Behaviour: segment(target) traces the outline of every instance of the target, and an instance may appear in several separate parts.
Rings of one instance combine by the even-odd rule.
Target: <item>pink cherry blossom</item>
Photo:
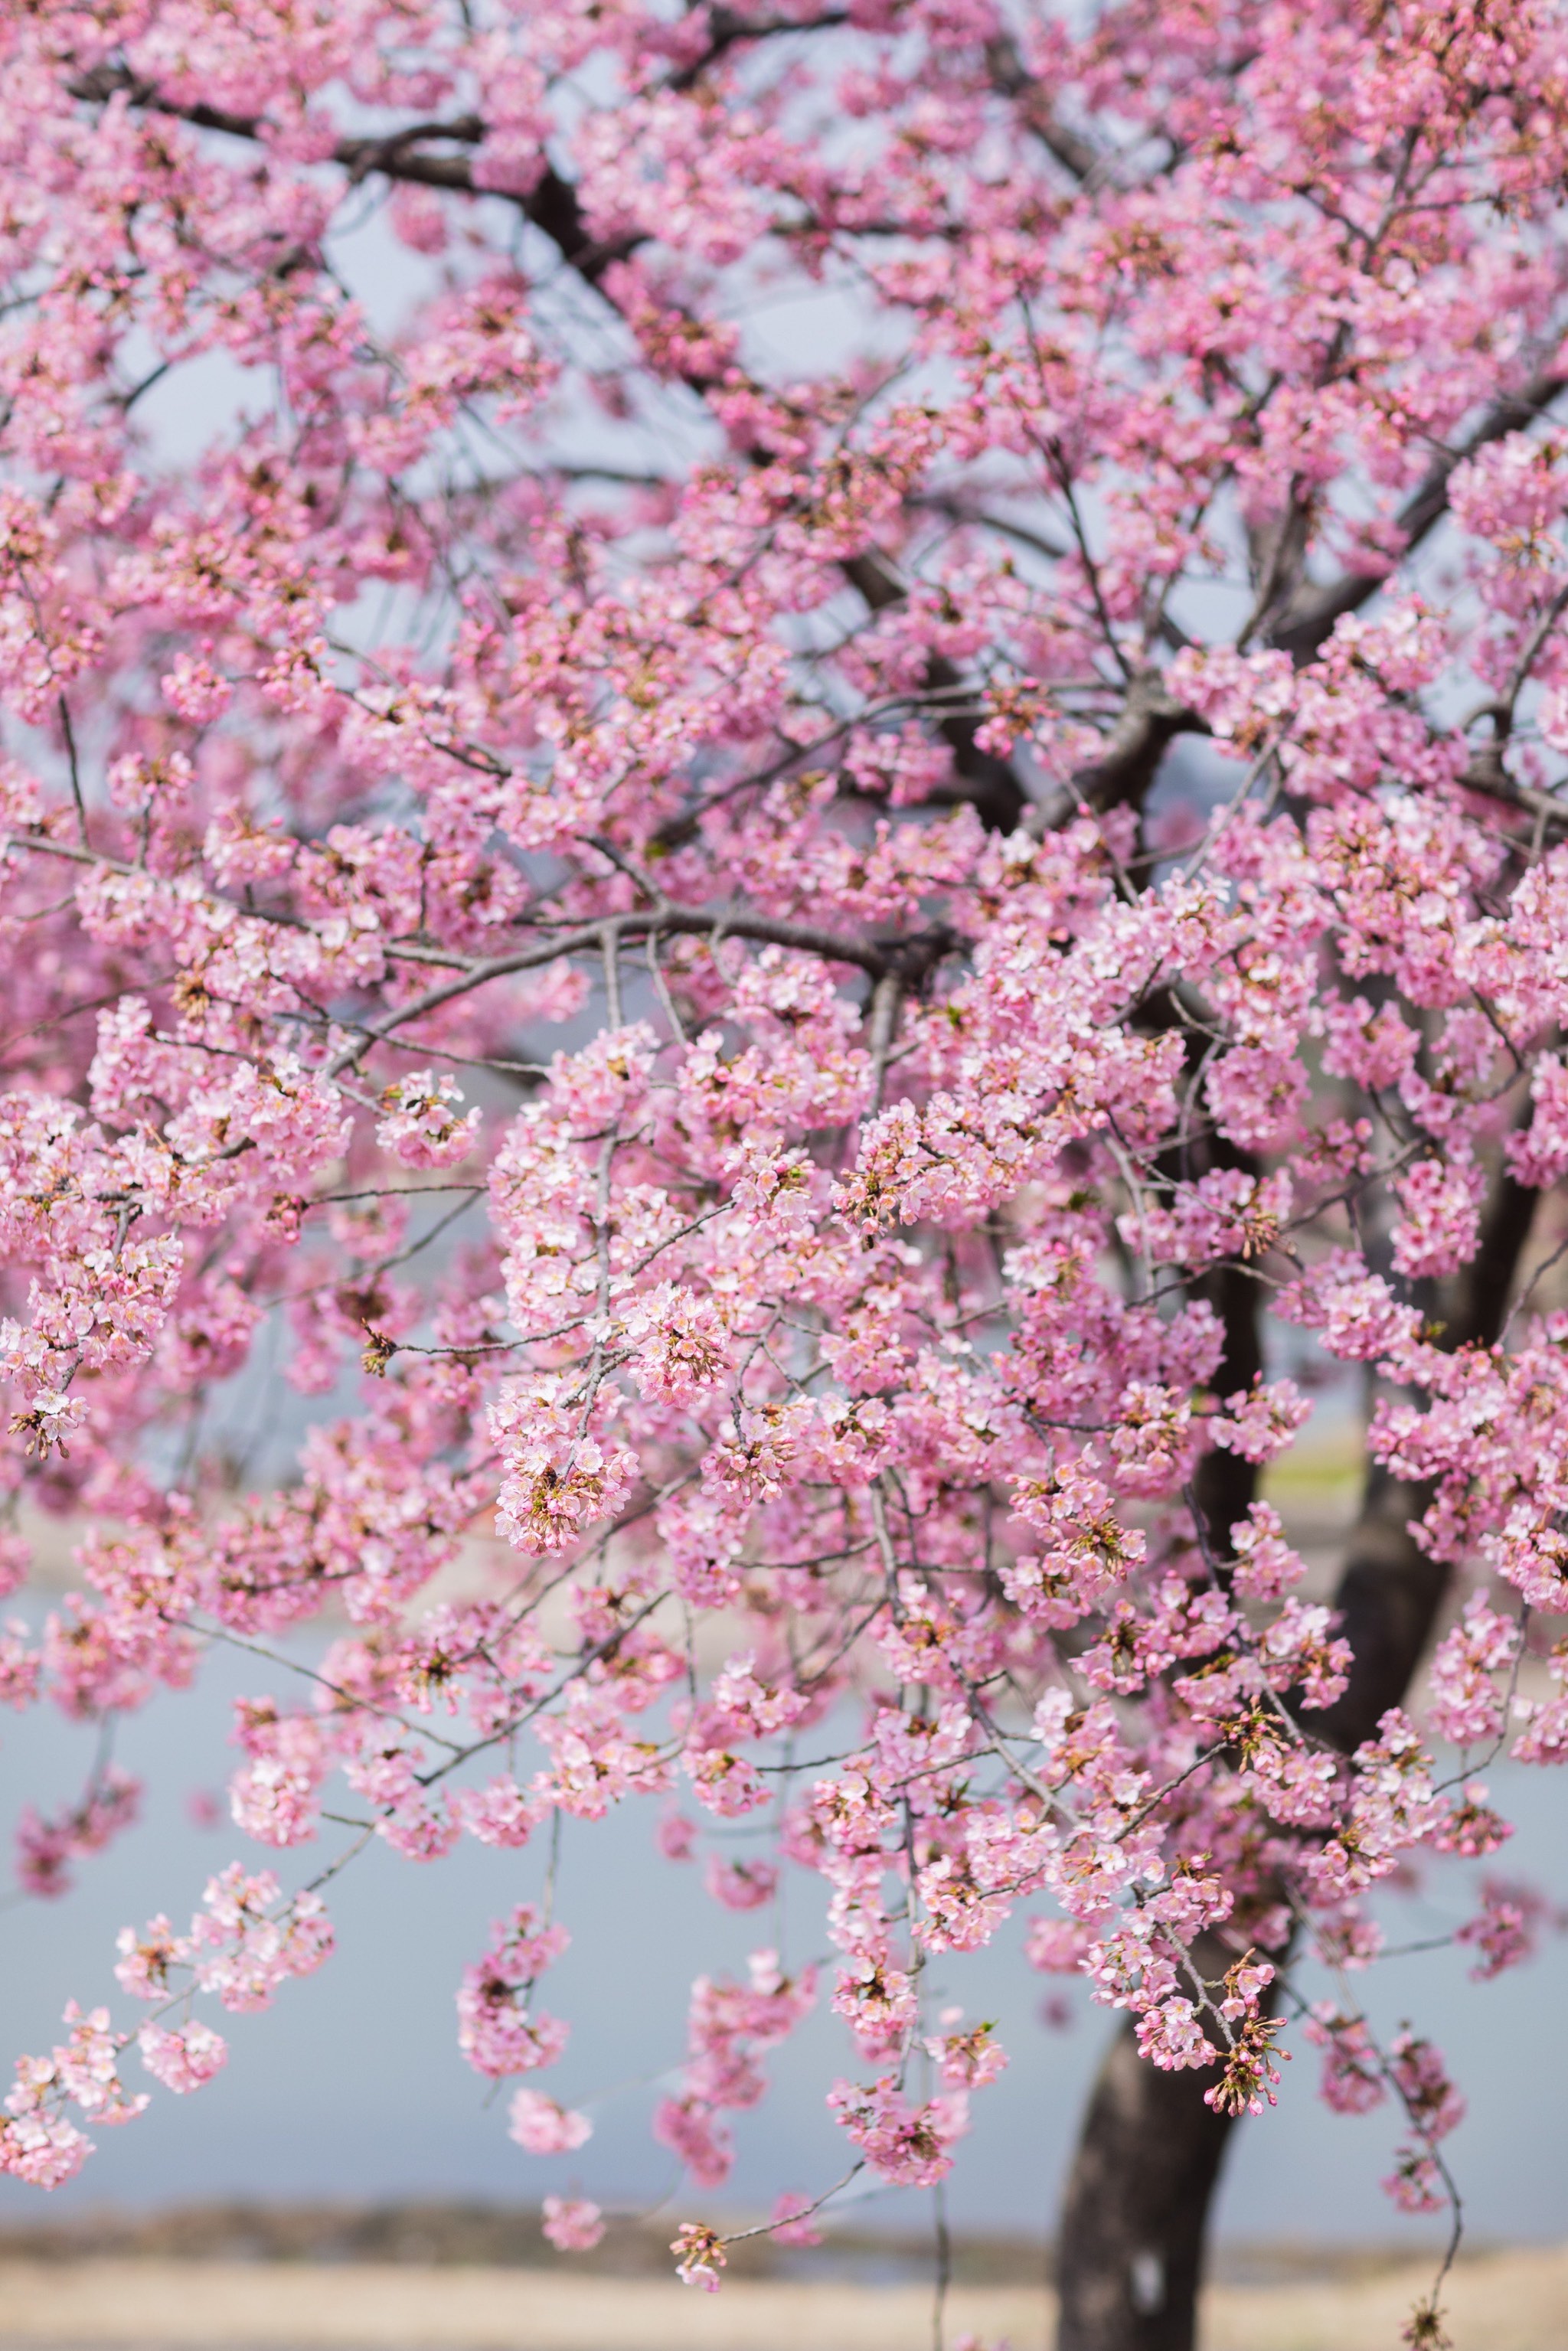
[[[543,2199],[543,2231],[549,2241],[559,2252],[588,2252],[600,2242],[604,2233],[604,2222],[599,2207],[589,2199],[551,2195]]]
[[[670,2249],[676,2255],[676,2273],[685,2284],[695,2284],[708,2292],[716,2291],[721,2282],[721,2273],[727,2262],[721,2242],[714,2231],[702,2223],[683,2223]]]
[[[544,2155],[572,2151],[583,2145],[591,2135],[591,2124],[584,2115],[564,2109],[545,2095],[524,2087],[515,2093],[508,2107],[508,2135],[529,2153]]]
[[[770,1862],[740,1858],[727,1861],[712,1855],[704,1876],[708,1891],[726,1907],[735,1910],[748,1910],[763,1907],[772,1900],[777,1888],[779,1872]]]
[[[952,2167],[951,2145],[968,2128],[964,2093],[949,2092],[917,2108],[911,2105],[887,2075],[865,2089],[843,2081],[834,2085],[828,2101],[851,2140],[861,2148],[880,2176],[894,2184],[927,2188],[942,2179]]]
[[[1458,1928],[1456,1940],[1475,1949],[1479,1956],[1469,1970],[1472,1980],[1485,1981],[1531,1957],[1538,1947],[1542,1927],[1547,1920],[1548,1906],[1538,1889],[1523,1882],[1487,1876],[1481,1879],[1482,1907]]]
[[[162,2086],[177,2095],[185,2095],[204,2085],[222,2068],[227,2058],[227,2048],[221,2035],[198,2019],[183,2028],[165,2029],[152,2023],[142,2024],[137,2037],[143,2063]]]

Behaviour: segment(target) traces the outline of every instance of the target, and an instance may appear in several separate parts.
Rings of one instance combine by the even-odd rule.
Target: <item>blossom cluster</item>
[[[1427,14],[1293,0],[1264,12],[914,0],[811,13],[354,0],[303,17],[267,0],[69,1],[0,22],[0,925],[9,972],[0,1062],[0,1587],[20,1585],[39,1515],[79,1535],[72,1592],[0,1635],[0,1703],[55,1707],[101,1741],[80,1798],[16,1825],[21,1886],[53,1896],[136,1812],[109,1735],[235,1640],[284,1677],[236,1708],[232,1823],[281,1869],[333,1870],[371,1837],[422,1865],[474,1839],[539,1876],[457,1988],[458,2043],[531,2158],[579,2157],[591,2120],[539,2086],[568,2041],[535,1991],[559,1950],[553,1831],[652,1796],[669,1862],[759,1928],[746,1978],[699,1977],[653,2130],[706,2194],[818,1988],[775,1927],[793,1872],[821,1888],[841,2057],[821,2085],[852,2166],[907,2187],[942,2179],[1014,2030],[934,2009],[931,1980],[1006,1933],[1123,2016],[1138,2050],[1228,2118],[1274,2103],[1289,2013],[1322,2049],[1331,2105],[1403,2105],[1392,2192],[1409,2210],[1438,2198],[1459,2095],[1416,2030],[1383,2049],[1347,1987],[1378,1946],[1377,1902],[1429,1853],[1486,1865],[1509,1834],[1480,1778],[1492,1757],[1568,1760],[1568,1315],[1558,1189],[1568,1170],[1568,445],[1552,409],[1568,382],[1568,26],[1543,0]],[[0,2167],[52,2186],[145,2100],[119,2084],[125,2051],[181,2095],[224,2062],[199,2001],[254,2010],[331,1948],[317,1886],[235,1862],[183,1936],[162,1916],[121,1938],[120,1987],[152,2011],[134,2034],[95,2006],[16,2073]],[[1312,1581],[1274,1479],[1367,1393],[1372,1474],[1340,1585]],[[1459,1938],[1484,1978],[1529,1955],[1542,1899],[1490,1873]],[[171,446],[163,402],[215,358],[267,389],[193,446]],[[356,294],[345,232],[372,201],[405,258],[401,313]],[[253,1472],[219,1431],[232,1400],[302,1432],[284,1472]],[[551,2241],[586,2250],[604,2216],[575,2191],[545,2199]],[[767,319],[780,298],[832,322],[785,362]],[[716,2283],[723,2243],[699,2220],[675,2241],[683,2277]],[[785,2199],[772,2226],[806,2233],[828,2189]]]

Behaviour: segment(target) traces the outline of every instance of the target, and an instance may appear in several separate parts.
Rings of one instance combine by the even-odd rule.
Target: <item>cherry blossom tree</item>
[[[1568,381],[1568,20],[1546,0],[1121,0],[1075,16],[1014,1],[9,0],[0,134],[0,819],[6,969],[0,1129],[8,1587],[45,1513],[75,1530],[79,1591],[0,1646],[0,1696],[101,1727],[98,1768],[68,1814],[20,1818],[16,1868],[45,1896],[136,1813],[111,1729],[235,1641],[272,1660],[236,1717],[235,1858],[183,1929],[152,1916],[6,2098],[0,2165],[45,2188],[74,2174],[97,2132],[222,2066],[221,2011],[256,2009],[330,1953],[329,1881],[373,1838],[425,1865],[464,1839],[518,1850],[520,1900],[456,1990],[461,2053],[512,2097],[520,2148],[587,2165],[588,2122],[541,2087],[567,2034],[535,1991],[566,1938],[549,1865],[554,1826],[648,1795],[676,1884],[758,1917],[750,1976],[695,1984],[685,2070],[653,2122],[691,2182],[680,2273],[716,2284],[730,2126],[819,1992],[843,2022],[841,2071],[821,2085],[853,2173],[923,2188],[944,2178],[1013,2031],[934,2009],[928,1970],[1005,1935],[1124,2015],[1083,2124],[1059,2265],[1064,2351],[1187,2346],[1209,2199],[1235,2119],[1273,2105],[1287,2032],[1338,2109],[1385,2108],[1396,2202],[1458,2213],[1443,2144],[1463,2106],[1428,2040],[1378,2040],[1357,1989],[1381,1942],[1376,1890],[1424,1851],[1481,1865],[1465,1944],[1486,1978],[1529,1952],[1540,1900],[1500,1876],[1487,1761],[1568,1757],[1568,1312],[1553,1302],[1568,1147],[1568,445],[1552,411]],[[1365,1405],[1370,1474],[1336,1583],[1313,1598],[1266,1474],[1346,1401]],[[309,1405],[288,1473],[247,1479],[216,1431],[271,1362]],[[786,1870],[821,1882],[831,1958],[783,1957],[768,1917]],[[580,2194],[545,2199],[556,2245],[591,2245],[603,2217]],[[800,2239],[841,2181],[785,2198],[769,2226]]]

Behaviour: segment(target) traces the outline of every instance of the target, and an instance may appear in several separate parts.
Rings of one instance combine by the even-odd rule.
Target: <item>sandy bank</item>
[[[712,2297],[664,2280],[551,2275],[523,2270],[350,2264],[333,2266],[87,2259],[72,2263],[0,2262],[0,2345],[104,2346],[319,2347],[319,2351],[928,2351],[931,2302],[924,2288],[736,2281]],[[1363,2280],[1214,2288],[1207,2304],[1204,2351],[1398,2351],[1400,2328],[1427,2273],[1413,2267]],[[1525,2250],[1468,2262],[1452,2281],[1449,2323],[1458,2351],[1568,2351],[1568,2250]],[[971,2331],[989,2346],[1005,2337],[1016,2351],[1043,2351],[1052,2315],[1046,2294],[1019,2286],[957,2289],[949,2301],[947,2344]]]

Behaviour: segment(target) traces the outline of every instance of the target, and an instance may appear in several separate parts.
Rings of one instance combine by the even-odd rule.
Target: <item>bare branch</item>
[[[1406,551],[1419,545],[1447,513],[1450,479],[1459,464],[1493,442],[1529,424],[1548,409],[1568,383],[1568,371],[1556,368],[1542,371],[1516,392],[1500,395],[1470,435],[1458,448],[1445,451],[1398,513],[1396,522]],[[1349,572],[1329,586],[1309,586],[1301,590],[1270,633],[1270,642],[1300,664],[1312,660],[1341,616],[1357,611],[1385,585],[1383,574]]]
[[[1120,715],[1098,758],[1074,772],[1071,786],[1062,788],[1029,818],[1028,829],[1039,836],[1067,822],[1085,804],[1098,811],[1120,805],[1141,807],[1169,744],[1181,733],[1209,733],[1207,721],[1171,695],[1156,671],[1136,672],[1128,687]]]

